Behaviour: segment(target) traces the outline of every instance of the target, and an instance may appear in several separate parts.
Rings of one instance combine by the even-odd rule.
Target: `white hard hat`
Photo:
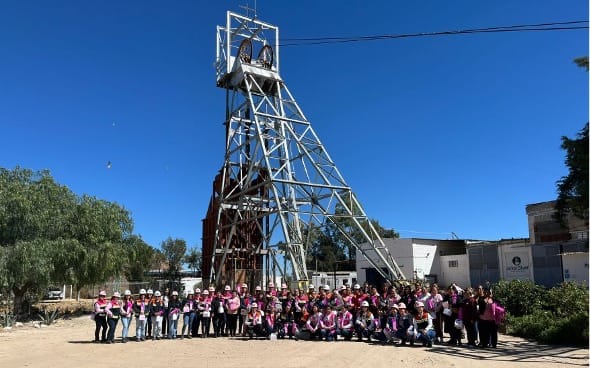
[[[139,294],[146,294],[146,290],[144,289],[140,289]]]
[[[172,296],[178,296],[178,291],[173,291],[172,294]]]
[[[225,291],[230,291],[231,289],[229,285],[226,285],[225,287]]]
[[[424,307],[424,303],[420,301],[416,301],[415,306],[416,307]]]
[[[125,290],[124,295],[126,296],[130,296],[131,295],[131,291],[129,290]]]
[[[361,307],[368,307],[369,305],[370,304],[366,301],[364,301],[361,303]]]
[[[261,291],[261,289],[262,291],[261,286],[256,286],[255,291]]]
[[[310,284],[308,287],[308,289],[314,289],[315,288],[313,284]]]
[[[148,289],[147,292],[147,294],[153,294],[154,293],[152,289]]]
[[[161,295],[160,291],[157,291],[153,294],[157,297],[161,296]],[[149,294],[149,291],[148,292]]]
[[[329,285],[326,285],[322,288],[326,291],[329,291],[330,290],[330,286]]]
[[[340,290],[345,290],[346,288],[345,284],[344,286],[343,284],[340,288]]]
[[[288,288],[286,284],[283,283],[281,286],[282,289],[287,289]]]
[[[99,290],[99,296],[106,296],[106,292],[105,290],[101,290],[100,292]]]
[[[118,292],[114,292],[113,294],[113,298],[114,297],[120,298],[120,293]]]
[[[205,289],[206,290],[203,290],[202,294],[205,295],[209,295],[209,291]]]
[[[200,288],[196,288],[195,291],[195,293],[201,293],[201,289]]]
[[[244,283],[240,286],[243,288],[248,288],[247,284],[245,283]]]
[[[404,303],[400,303],[397,305],[398,309],[406,309],[406,305]]]
[[[360,289],[361,288],[359,284],[355,284],[353,288],[356,289]]]
[[[258,306],[259,305],[255,302],[254,301],[251,305],[252,308],[257,308]]]

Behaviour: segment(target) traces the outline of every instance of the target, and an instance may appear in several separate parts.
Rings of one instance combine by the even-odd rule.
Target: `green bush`
[[[573,283],[564,283],[549,290],[544,289],[530,282],[520,281],[502,281],[494,288],[496,300],[505,306],[508,313],[506,319],[507,333],[517,336],[533,339],[547,344],[570,344],[582,346],[588,346],[589,340],[589,317],[588,310],[589,294],[586,286]]]
[[[538,311],[542,310],[545,304],[546,296],[546,291],[542,286],[536,285],[531,281],[514,280],[510,281],[502,280],[492,287],[494,298],[503,306],[504,306],[509,314],[516,317],[530,315]]]
[[[557,286],[552,288],[547,292],[546,297],[547,307],[551,310],[558,316],[570,316],[579,312],[582,311],[588,310],[589,300],[589,294],[587,285],[581,285],[571,282],[565,282]]]
[[[544,330],[553,322],[554,318],[551,313],[538,310],[532,314],[521,316],[516,316],[508,315],[506,320],[507,328],[507,333],[524,338],[537,339]]]
[[[584,311],[569,316],[556,319],[543,331],[538,335],[538,340],[545,343],[556,344],[571,344],[588,346],[588,312]]]

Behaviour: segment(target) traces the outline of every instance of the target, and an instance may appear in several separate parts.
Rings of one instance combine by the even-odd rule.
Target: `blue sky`
[[[349,184],[362,202],[368,215],[407,237],[449,238],[452,231],[462,238],[495,239],[528,236],[525,205],[555,198],[555,181],[567,173],[560,144],[561,135],[574,136],[588,119],[588,74],[571,61],[588,53],[588,30],[552,32],[480,34],[281,48],[281,75]],[[190,247],[201,245],[201,221],[206,214],[213,179],[223,161],[225,92],[215,87],[215,26],[224,23],[227,10],[240,11],[239,1],[137,1],[4,1],[0,15],[0,166],[50,170],[56,179],[76,191],[119,203],[132,212],[136,232],[155,247],[168,236],[185,239]],[[369,35],[443,31],[480,27],[588,19],[588,1],[434,1],[412,2],[390,1],[257,1],[258,15],[263,20],[279,26],[283,38]]]

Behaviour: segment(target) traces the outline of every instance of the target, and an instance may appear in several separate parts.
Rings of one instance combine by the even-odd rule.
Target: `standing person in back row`
[[[170,292],[168,287],[167,286],[162,294],[162,301],[164,309],[163,313],[162,326],[162,335],[164,338],[168,338],[169,334],[168,335],[169,327],[169,314],[170,310],[169,305],[170,296]]]
[[[102,290],[99,293],[98,299],[94,303],[94,308],[93,306],[95,325],[95,336],[94,343],[102,342],[106,342],[107,322],[105,309],[108,303],[106,299],[106,291]],[[99,341],[99,334],[101,338]]]

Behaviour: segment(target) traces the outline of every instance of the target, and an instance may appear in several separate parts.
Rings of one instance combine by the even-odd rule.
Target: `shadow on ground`
[[[577,347],[568,347],[549,345],[544,345],[531,341],[498,341],[497,348],[489,348],[485,349],[473,348],[467,348],[465,344],[461,347],[456,346],[436,345],[429,350],[434,353],[445,354],[451,356],[482,360],[499,361],[522,362],[556,363],[580,366],[588,366],[588,357],[587,350]]]

